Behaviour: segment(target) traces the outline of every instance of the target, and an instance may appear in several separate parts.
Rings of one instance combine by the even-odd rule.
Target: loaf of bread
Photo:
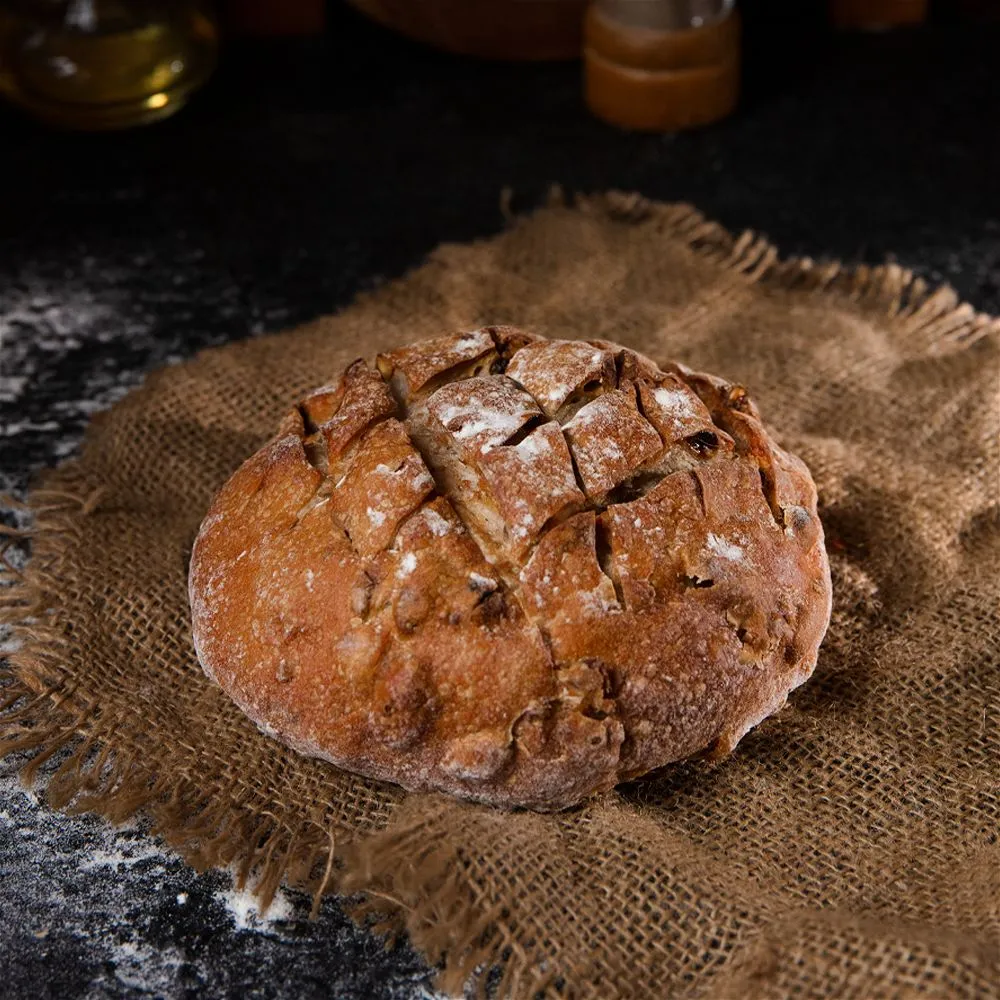
[[[783,706],[789,691],[810,677],[829,617],[832,592],[813,482],[804,464],[773,442],[744,388],[601,341],[549,341],[509,327],[492,327],[417,343],[378,357],[374,367],[357,360],[334,382],[311,393],[284,419],[275,438],[242,465],[214,499],[195,543],[189,572],[194,641],[202,667],[262,730],[303,753],[412,790],[438,790],[500,806],[555,810],[692,754],[728,754],[747,731]]]

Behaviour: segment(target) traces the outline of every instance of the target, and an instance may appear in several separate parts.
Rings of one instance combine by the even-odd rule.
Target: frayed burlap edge
[[[430,963],[441,966],[440,987],[451,994],[469,986],[501,996],[560,995],[559,970],[507,931],[500,906],[478,898],[455,849],[426,839],[420,817],[408,821],[405,808],[386,830],[354,843],[343,842],[320,816],[304,817],[293,809],[260,811],[234,791],[232,798],[205,790],[187,773],[155,774],[137,757],[115,746],[116,718],[81,697],[74,679],[65,673],[61,652],[71,640],[52,625],[60,598],[59,571],[66,540],[101,503],[100,491],[83,494],[73,489],[73,461],[46,473],[25,504],[7,498],[6,506],[23,509],[33,522],[28,529],[0,525],[0,625],[8,627],[12,650],[0,672],[0,758],[19,753],[25,758],[17,767],[25,784],[43,783],[48,805],[72,813],[93,812],[117,824],[141,812],[152,828],[194,868],[233,867],[240,888],[251,882],[265,908],[282,882],[312,892],[314,916],[325,893],[357,893],[351,914],[384,933],[404,933]],[[947,286],[935,288],[898,264],[848,266],[802,258],[780,259],[776,247],[749,230],[736,237],[689,205],[656,203],[636,194],[613,193],[575,198],[575,208],[626,224],[653,227],[667,239],[679,241],[720,268],[769,287],[833,297],[890,326],[915,354],[943,353],[1000,330],[1000,320],[976,311]],[[22,570],[6,556],[11,547],[31,542],[32,558]],[[566,199],[554,188],[547,209],[565,208]],[[491,982],[486,973],[500,966],[500,980]]]
[[[141,812],[149,819],[152,832],[159,835],[194,868],[233,867],[239,889],[253,877],[254,889],[266,909],[283,881],[313,890],[315,912],[324,893],[332,885],[337,847],[336,833],[319,819],[232,806],[247,798],[234,788],[231,796],[219,796],[217,789],[204,789],[191,774],[159,774],[147,767],[141,758],[115,745],[119,718],[81,696],[74,679],[65,674],[61,652],[71,640],[52,625],[60,600],[59,567],[68,534],[80,531],[88,515],[100,508],[101,490],[82,495],[47,485],[57,478],[60,486],[72,484],[73,462],[47,473],[26,504],[4,497],[3,505],[29,513],[34,524],[28,530],[0,525],[0,626],[7,626],[11,649],[0,671],[0,759],[17,753],[26,759],[17,768],[25,785],[42,784],[48,806],[73,814],[92,812],[117,825]],[[8,556],[11,546],[31,541],[33,557],[24,569],[17,568]]]

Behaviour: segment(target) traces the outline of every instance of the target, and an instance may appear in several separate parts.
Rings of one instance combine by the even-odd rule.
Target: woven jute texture
[[[688,207],[609,195],[545,207],[485,243],[440,247],[421,268],[334,315],[288,333],[232,344],[161,372],[92,424],[81,457],[48,474],[30,498],[32,558],[24,570],[7,572],[6,615],[20,642],[0,695],[2,748],[28,753],[27,774],[44,779],[50,804],[122,820],[140,810],[195,865],[235,865],[268,897],[282,879],[315,892],[359,893],[358,915],[402,932],[442,970],[442,986],[587,998],[996,996],[1000,979],[1000,454],[1000,326],[895,266],[853,269],[780,258],[772,247],[748,233],[735,239]],[[564,814],[504,813],[435,796],[414,796],[297,756],[261,735],[201,673],[192,648],[185,584],[190,546],[215,489],[269,436],[293,401],[355,359],[409,340],[489,323],[512,323],[552,337],[604,337],[747,384],[782,443],[806,459],[817,481],[833,567],[835,610],[814,678],[722,763],[686,762]]]

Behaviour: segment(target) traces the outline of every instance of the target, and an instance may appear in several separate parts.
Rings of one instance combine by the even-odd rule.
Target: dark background
[[[135,131],[100,136],[50,132],[10,111],[0,113],[0,489],[23,492],[32,474],[72,453],[91,414],[117,399],[152,368],[186,358],[202,347],[281,328],[343,306],[353,295],[414,267],[437,243],[486,236],[504,226],[500,192],[510,188],[514,211],[530,210],[556,182],[568,193],[620,188],[667,200],[687,200],[731,229],[754,228],[788,253],[869,262],[895,259],[937,283],[949,282],[979,309],[1000,312],[1000,117],[996,66],[1000,25],[969,22],[940,4],[930,25],[881,34],[834,34],[825,28],[820,4],[745,3],[745,88],[740,111],[727,122],[686,135],[627,135],[592,119],[581,104],[579,64],[522,65],[485,63],[437,53],[399,39],[335,4],[323,39],[227,43],[215,78],[176,119]],[[329,904],[317,925],[304,923],[300,904],[290,899],[282,920],[236,927],[225,875],[195,876],[132,830],[114,834],[97,820],[54,817],[17,789],[11,763],[0,764],[0,996],[314,996],[404,998],[427,996],[428,973],[405,947],[388,953]]]

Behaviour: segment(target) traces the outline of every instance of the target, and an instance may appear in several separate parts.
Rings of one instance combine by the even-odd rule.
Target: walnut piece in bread
[[[417,343],[347,368],[338,381],[308,395],[283,422],[277,436],[242,465],[216,496],[194,546],[189,574],[194,640],[203,668],[264,731],[304,753],[413,790],[438,790],[496,805],[555,810],[694,753],[728,754],[747,731],[777,710],[812,671],[830,613],[831,584],[813,483],[805,466],[772,441],[745,389],[673,363],[664,367],[611,342],[548,341],[509,327],[493,327]]]

